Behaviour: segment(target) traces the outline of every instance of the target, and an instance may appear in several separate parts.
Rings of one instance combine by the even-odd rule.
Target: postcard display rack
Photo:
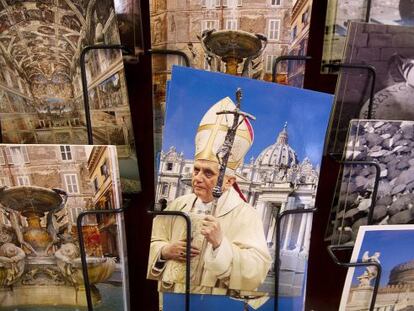
[[[83,99],[83,105],[85,113],[85,118],[87,137],[87,145],[94,145],[93,134],[88,87],[86,68],[86,59],[88,52],[95,50],[117,50],[121,51],[123,56],[128,55],[133,55],[137,57],[144,54],[149,55],[157,54],[162,55],[175,55],[183,58],[185,66],[190,67],[191,65],[188,56],[183,52],[178,50],[164,49],[147,49],[139,53],[138,55],[134,53],[130,47],[122,44],[99,44],[86,46],[81,51],[79,60],[80,64],[81,83]],[[121,208],[110,209],[92,210],[83,211],[78,214],[76,221],[77,232],[79,244],[80,260],[87,306],[88,311],[94,311],[91,285],[88,270],[86,245],[82,230],[82,225],[84,218],[90,215],[96,215],[123,214],[128,208],[131,202],[128,197],[124,197]],[[149,215],[164,215],[179,216],[185,219],[187,226],[187,242],[191,237],[191,224],[189,216],[186,213],[180,212],[158,211],[154,209],[155,204],[151,204],[151,207],[146,209]],[[186,310],[189,310],[190,293],[189,289],[190,275],[190,258],[189,254],[191,245],[187,243],[187,247],[186,290]],[[4,142],[1,134],[2,130],[0,126],[0,144]]]
[[[124,202],[124,208],[108,210],[99,210],[87,211],[80,213],[77,219],[78,235],[80,247],[80,253],[82,268],[88,311],[94,311],[91,294],[91,287],[86,262],[86,253],[83,236],[81,231],[82,221],[85,216],[92,214],[123,214],[129,204]],[[187,241],[191,241],[191,220],[187,213],[175,211],[159,211],[155,210],[155,203],[147,210],[149,214],[154,216],[159,215],[183,217],[186,223],[186,260],[185,283],[185,311],[190,311],[190,280],[191,244]],[[82,83],[88,140],[88,144],[93,144],[92,130],[89,105],[89,98],[87,90],[87,82],[85,66],[85,57],[88,51],[100,49],[117,49],[123,51],[124,54],[130,54],[128,48],[122,45],[96,45],[85,47],[80,55],[81,67]],[[368,266],[375,266],[377,269],[377,276],[375,282],[369,310],[373,311],[380,282],[381,274],[381,264],[374,262],[357,262],[345,263],[340,261],[335,254],[336,251],[352,250],[353,246],[331,245],[326,248],[334,263],[345,268]],[[300,208],[299,209],[287,210],[282,212],[278,211],[276,224],[275,257],[275,278],[274,291],[275,297],[278,297],[279,287],[280,259],[280,248],[281,226],[282,221],[286,216],[293,215],[316,212],[317,208],[308,209]],[[341,166],[363,165],[372,166],[376,169],[376,174],[373,189],[372,199],[368,214],[368,225],[371,225],[373,221],[373,213],[380,175],[380,168],[377,162],[371,161],[344,161],[340,159],[338,154],[329,154]],[[370,65],[358,64],[332,64],[323,66],[334,69],[365,69],[371,78],[371,83],[368,114],[368,119],[371,118],[372,107],[376,74],[375,67]],[[275,59],[272,68],[272,78],[275,83],[276,80],[278,64],[283,61],[306,61],[312,58],[309,56],[300,56],[284,55]],[[153,49],[145,52],[149,54],[170,55],[175,55],[183,57],[186,66],[191,67],[190,62],[187,55],[180,51],[172,50]],[[278,311],[278,299],[274,299],[274,310]]]
[[[171,216],[176,216],[184,218],[186,225],[186,252],[185,256],[186,260],[185,275],[185,296],[184,301],[185,311],[190,311],[190,281],[191,243],[188,242],[191,241],[191,220],[188,214],[184,212],[174,211],[166,211],[163,209],[167,206],[162,206],[160,210],[155,210],[155,203],[152,209],[147,210],[148,213],[154,216],[158,215]],[[275,246],[275,271],[274,294],[275,297],[274,302],[274,310],[278,311],[278,298],[279,287],[280,261],[281,225],[284,218],[290,215],[309,214],[316,212],[318,208],[296,208],[298,209],[286,210],[282,212],[279,209],[276,218],[276,225],[275,229],[276,233]],[[276,79],[278,64],[282,61],[306,61],[312,58],[309,56],[282,55],[275,59],[272,68],[272,78],[275,83]],[[156,49],[147,51],[151,54],[170,55],[176,55],[184,57],[185,63],[187,67],[191,67],[190,62],[186,54],[182,53],[181,51],[171,50],[154,50]],[[372,264],[362,263],[360,265],[370,265]],[[89,286],[86,281],[85,280],[85,286]],[[94,310],[93,308],[89,308],[88,311]],[[166,201],[160,204],[166,204]],[[119,210],[118,212],[123,212]]]
[[[123,214],[127,208],[130,202],[126,199],[123,199],[123,208],[113,209],[91,210],[80,212],[76,221],[82,272],[88,311],[94,311],[91,285],[88,272],[86,248],[82,231],[82,225],[83,219],[89,215],[106,214],[104,215],[115,214]],[[86,62],[86,56],[89,51],[96,50],[121,50],[123,55],[130,55],[134,53],[126,46],[118,44],[109,45],[101,44],[97,45],[91,45],[83,48],[80,55],[80,67],[85,115],[85,119],[87,134],[87,139],[88,145],[93,145],[94,143],[88,91],[87,85]],[[190,219],[186,213],[180,212],[157,211],[153,209],[148,209],[148,213],[152,215],[163,215],[180,216],[185,218],[187,225],[187,241],[191,240],[191,224]],[[188,57],[184,52],[174,50],[150,49],[143,53],[151,55],[153,54],[168,55],[176,55],[183,57],[185,65],[190,66],[190,62]],[[189,299],[190,295],[189,290],[190,275],[189,271],[190,263],[190,256],[188,255],[190,250],[190,244],[187,242],[186,297],[186,310],[189,310]],[[0,143],[2,143],[2,137],[0,134]]]
[[[373,311],[375,307],[376,299],[380,283],[382,268],[380,263],[376,262],[343,262],[339,260],[336,254],[337,251],[352,251],[353,246],[337,245],[331,245],[327,247],[328,254],[336,265],[346,268],[361,267],[375,266],[377,270],[373,291],[369,307],[369,311]],[[378,163],[374,161],[351,161],[343,160],[343,155],[336,153],[330,153],[328,154],[340,167],[360,165],[372,166],[375,170],[375,178],[373,188],[371,204],[368,210],[368,216],[367,225],[373,225],[373,215],[379,183],[381,169]],[[328,68],[335,71],[339,71],[343,69],[358,70],[364,70],[370,77],[370,85],[369,92],[370,90],[368,105],[367,119],[372,119],[372,110],[374,95],[374,90],[376,78],[376,70],[374,66],[367,64],[339,63],[337,64],[326,64],[322,66],[322,69]],[[367,13],[366,20],[369,20],[370,2],[368,0],[367,9]]]
[[[81,231],[83,218],[89,215],[106,214],[121,214],[125,212],[129,204],[128,200],[124,200],[122,208],[114,209],[93,210],[81,212],[77,218],[77,228],[79,243],[81,263],[88,311],[93,311],[92,292],[88,272],[85,245],[82,230]],[[133,53],[129,48],[123,45],[110,45],[100,44],[87,46],[82,50],[80,58],[80,65],[82,82],[82,86],[85,114],[88,142],[89,145],[93,145],[93,141],[92,124],[90,112],[89,98],[87,84],[86,65],[85,61],[87,53],[92,50],[121,50],[124,55],[129,55]],[[183,217],[185,219],[187,228],[187,241],[191,241],[191,223],[190,218],[185,212],[157,211],[153,208],[156,204],[152,204],[152,208],[148,208],[147,212],[152,215],[166,215]],[[186,242],[186,271],[185,310],[189,310],[190,302],[190,256],[191,244]],[[191,66],[188,56],[181,51],[174,50],[154,49],[149,49],[143,53],[151,55],[155,54],[164,55],[176,55],[182,57],[187,67]]]
[[[123,203],[124,207],[116,209],[112,209],[92,210],[80,212],[76,221],[77,231],[79,242],[79,247],[83,280],[85,288],[85,292],[88,311],[93,311],[92,293],[87,264],[87,257],[83,234],[82,231],[82,222],[84,218],[89,215],[106,214],[118,214],[123,213],[128,205],[125,199]],[[86,68],[85,63],[86,54],[92,50],[101,50],[105,49],[112,50],[121,50],[125,54],[131,54],[131,51],[126,47],[122,45],[108,45],[101,44],[97,45],[93,45],[87,46],[81,51],[80,62],[83,95],[87,136],[88,145],[93,145],[93,138],[92,125],[87,84]],[[0,143],[2,143],[2,137],[0,134]]]
[[[374,311],[378,291],[380,284],[382,269],[381,264],[373,261],[363,262],[341,262],[336,255],[336,251],[352,251],[353,246],[337,245],[329,245],[327,249],[328,254],[336,265],[346,268],[375,266],[377,270],[373,291],[369,307],[369,311]],[[329,156],[342,167],[347,166],[363,165],[375,167],[375,178],[373,188],[371,203],[368,210],[368,216],[367,225],[373,225],[373,216],[374,210],[381,172],[381,168],[377,162],[373,161],[351,161],[343,160],[342,154],[329,153]],[[342,69],[359,70],[365,71],[370,77],[369,99],[368,104],[367,119],[372,119],[372,111],[374,95],[374,90],[376,78],[376,70],[374,66],[367,64],[340,63],[338,64],[326,64],[321,67],[338,71]],[[317,208],[312,209],[300,209],[288,210],[277,214],[276,234],[275,269],[275,297],[278,297],[279,281],[280,255],[280,238],[281,220],[286,216],[290,214],[312,213],[317,211]],[[282,55],[275,59],[272,69],[272,82],[276,82],[277,70],[278,64],[283,61],[303,61],[312,60],[311,56]],[[371,1],[369,0],[367,6],[366,20],[369,20],[370,14]],[[278,311],[277,299],[275,299],[274,311]]]
[[[153,216],[159,215],[183,217],[186,223],[186,250],[185,289],[185,311],[190,311],[190,265],[191,259],[190,255],[191,249],[191,221],[189,215],[184,212],[173,211],[155,210],[155,203],[146,211]],[[94,311],[91,296],[91,290],[86,262],[86,252],[83,237],[80,228],[84,217],[90,214],[119,214],[124,212],[128,206],[128,202],[124,203],[124,207],[119,209],[92,211],[86,211],[79,214],[77,221],[78,232],[80,245],[80,252],[85,289],[88,307],[88,311]],[[369,308],[370,311],[374,310],[377,295],[380,283],[382,268],[380,263],[376,262],[341,262],[335,254],[338,251],[347,251],[352,250],[353,246],[333,245],[327,246],[327,251],[333,262],[338,265],[345,268],[375,266],[377,270],[373,292]],[[93,144],[92,133],[85,67],[85,56],[88,51],[96,49],[117,49],[123,51],[126,55],[131,53],[124,45],[97,45],[85,47],[81,54],[81,67],[82,83],[88,140],[88,144]],[[306,209],[301,208],[297,209],[282,211],[278,210],[276,225],[275,256],[275,278],[274,291],[275,297],[278,297],[279,287],[280,259],[280,248],[281,226],[282,221],[286,216],[290,215],[306,213],[314,213],[318,208],[314,208]],[[373,225],[373,215],[375,204],[376,195],[379,183],[381,169],[377,162],[373,161],[344,161],[341,154],[328,154],[342,167],[346,166],[363,165],[374,167],[376,171],[371,203],[368,212],[368,225]],[[341,64],[327,64],[322,67],[333,69],[331,70],[352,69],[365,70],[371,79],[371,83],[367,117],[367,119],[371,119],[376,75],[375,67],[371,65],[361,64],[339,63]],[[306,61],[312,58],[309,56],[283,55],[275,59],[272,68],[272,81],[276,83],[277,70],[278,64],[283,61]],[[187,55],[181,51],[166,49],[149,49],[142,53],[150,55],[156,54],[161,55],[175,55],[183,58],[185,66],[191,67],[190,61]],[[370,20],[371,0],[367,1],[366,22]],[[274,299],[274,310],[278,311],[278,298]]]
[[[344,268],[376,266],[377,270],[373,292],[369,309],[369,311],[374,311],[375,304],[380,282],[382,268],[380,263],[376,262],[352,262],[348,263],[342,262],[336,256],[335,251],[347,251],[352,250],[353,246],[333,245],[329,245],[327,250],[334,263]],[[378,163],[374,161],[343,161],[341,155],[337,154],[328,154],[341,166],[366,165],[375,167],[375,179],[373,187],[372,199],[368,214],[368,225],[373,225],[373,214],[376,201],[375,201],[379,183],[381,169]],[[313,213],[317,211],[317,207],[312,209],[299,209],[289,210],[282,212],[277,215],[276,232],[275,272],[275,297],[278,297],[279,283],[280,254],[280,236],[281,222],[282,218],[290,214]],[[376,77],[376,71],[375,66],[363,64],[353,64],[343,63],[341,64],[327,64],[322,67],[335,69],[336,70],[345,69],[360,69],[365,70],[371,79],[371,83],[367,119],[371,119],[374,94],[374,89]],[[275,59],[272,69],[272,82],[276,82],[278,64],[282,61],[303,61],[312,60],[311,56],[284,55]],[[366,17],[369,21],[370,4],[369,0]],[[277,299],[275,299],[274,311],[278,311]]]
[[[86,249],[82,229],[82,222],[85,217],[89,215],[106,214],[119,214],[124,212],[129,204],[128,200],[124,200],[122,208],[114,209],[91,210],[80,212],[76,221],[78,240],[79,238],[79,247],[83,280],[85,288],[85,292],[88,311],[93,311],[92,292],[88,273]],[[92,50],[121,50],[125,56],[132,53],[126,46],[117,44],[113,45],[108,45],[100,44],[98,45],[92,45],[84,47],[80,55],[80,63],[82,86],[84,105],[88,145],[93,145],[93,135],[88,92],[87,83],[86,66],[85,59],[88,52]],[[0,143],[2,143],[2,137],[0,134]],[[1,135],[1,128],[0,133]]]
[[[91,293],[91,288],[86,261],[86,251],[81,228],[83,218],[91,214],[119,214],[124,213],[128,206],[128,202],[124,202],[124,206],[118,209],[85,211],[80,213],[77,219],[78,235],[80,247],[80,253],[87,305],[87,311],[94,311]],[[155,203],[147,210],[148,214],[155,216],[159,215],[170,216],[176,216],[184,218],[186,225],[186,250],[185,289],[185,311],[190,311],[190,280],[191,244],[187,241],[191,241],[191,221],[189,215],[184,212],[175,211],[155,210]],[[278,299],[279,287],[280,261],[281,225],[284,218],[289,215],[308,214],[316,212],[317,208],[300,208],[281,212],[278,210],[276,225],[275,254],[275,259],[274,310],[278,311]],[[88,144],[93,144],[92,130],[89,105],[89,99],[87,89],[87,82],[85,66],[85,57],[88,51],[100,49],[116,49],[120,50],[127,55],[131,53],[129,49],[122,45],[96,45],[85,47],[82,51],[80,59],[85,113],[88,139]],[[369,310],[373,311],[374,309],[380,281],[382,268],[380,263],[376,262],[355,262],[345,263],[340,261],[335,254],[336,251],[352,250],[353,246],[333,245],[329,245],[327,250],[334,263],[345,268],[375,266],[377,269],[377,276],[375,282]],[[375,167],[376,174],[373,189],[372,199],[368,214],[368,225],[373,224],[373,214],[380,175],[380,166],[375,161],[345,161],[340,158],[338,154],[329,154],[340,166],[365,165]],[[371,78],[371,83],[368,114],[368,119],[371,118],[372,107],[376,74],[375,67],[370,65],[358,64],[336,64],[324,65],[324,67],[335,69],[365,69]],[[283,61],[306,61],[312,58],[308,56],[283,55],[278,57],[274,62],[272,68],[272,81],[276,81],[278,64]],[[182,57],[186,66],[191,67],[189,59],[185,53],[175,50],[151,49],[144,52],[151,55],[155,54],[162,55],[176,55]]]
[[[146,211],[152,215],[176,216],[184,218],[186,225],[186,240],[185,295],[184,301],[185,311],[190,311],[190,289],[191,285],[190,276],[190,265],[191,259],[190,255],[191,245],[191,220],[188,214],[184,212],[174,211],[164,211],[166,202],[163,202],[160,210],[155,210],[155,203],[154,208]],[[275,311],[279,310],[277,297],[279,292],[280,254],[280,246],[281,228],[282,220],[289,215],[308,214],[315,213],[318,209],[316,208],[299,208],[290,210],[286,210],[282,212],[279,209],[276,217],[275,262],[275,271],[274,294],[275,298],[274,309]],[[329,246],[327,249],[330,256],[335,263],[346,268],[351,267],[374,266],[379,270],[376,279],[370,309],[370,311],[374,311],[375,299],[379,287],[381,272],[381,265],[376,262],[367,262],[345,263],[339,261],[335,255],[334,251],[339,250],[347,250],[353,248],[346,246]],[[374,93],[373,88],[375,84],[375,67],[356,64],[336,64],[331,67],[338,68],[345,68],[366,69],[372,78],[372,85],[370,93],[369,107],[369,111],[371,111]],[[283,55],[275,59],[272,66],[272,82],[276,82],[277,70],[279,63],[283,61],[307,61],[312,59],[311,56]],[[341,165],[361,165],[361,164],[374,166],[376,170],[376,175],[374,187],[374,198],[377,191],[380,174],[380,167],[376,162],[370,161],[344,161],[336,160]],[[168,55],[170,54],[184,57],[185,63],[187,67],[191,66],[188,57],[180,51],[170,50],[157,50],[153,49],[146,52],[152,54]],[[372,221],[373,211],[375,204],[375,200],[373,199],[369,211],[369,225]],[[86,277],[85,286],[88,286]],[[88,311],[93,310],[91,307]]]
[[[346,268],[365,267],[374,266],[377,270],[373,290],[368,311],[374,311],[377,296],[380,284],[382,269],[380,262],[371,261],[363,262],[359,261],[353,262],[343,262],[338,259],[336,252],[353,250],[353,246],[341,245],[328,245],[327,250],[328,254],[336,265]],[[375,161],[343,160],[344,156],[343,154],[333,153],[327,153],[340,167],[361,165],[370,166],[375,169],[375,177],[371,199],[371,203],[368,210],[367,225],[373,225],[373,218],[381,171],[380,165]],[[367,117],[366,119],[372,119],[372,114],[374,95],[374,90],[376,78],[376,69],[374,66],[367,64],[340,63],[338,64],[326,64],[321,67],[324,68],[329,68],[339,72],[342,69],[359,70],[363,70],[369,75],[371,83],[369,90],[370,94],[369,95]],[[370,4],[369,0],[367,11],[367,20],[369,20]],[[339,183],[336,187],[335,193],[336,193],[341,184]]]
[[[83,218],[89,215],[107,214],[120,214],[124,212],[129,203],[124,200],[122,208],[114,209],[92,210],[82,212],[78,215],[76,223],[79,243],[82,272],[84,282],[87,307],[88,311],[93,311],[92,293],[87,264],[87,257],[84,240],[82,232],[82,224]],[[105,49],[112,50],[121,50],[125,54],[130,54],[131,52],[128,48],[122,45],[107,45],[101,44],[99,45],[93,45],[87,46],[81,51],[80,62],[82,86],[86,123],[88,142],[89,145],[93,145],[93,139],[92,124],[90,112],[89,98],[87,84],[87,79],[85,62],[86,54],[92,50],[101,50]]]
[[[89,281],[88,268],[86,264],[86,252],[81,227],[83,218],[91,214],[123,214],[128,207],[128,201],[124,203],[122,208],[109,210],[97,210],[81,212],[77,219],[78,234],[83,277],[87,302],[87,311],[94,311],[91,295],[91,286]],[[155,210],[155,203],[150,205],[147,209],[148,214],[154,216],[159,215],[183,217],[186,223],[186,258],[185,281],[185,311],[190,311],[190,280],[191,220],[187,213],[174,211]],[[122,45],[95,45],[86,47],[82,50],[80,60],[84,105],[88,140],[88,144],[93,144],[92,130],[85,64],[85,57],[88,51],[99,49],[115,49],[120,50],[126,55],[132,52]],[[275,296],[274,303],[274,310],[278,311],[278,298],[279,287],[281,228],[282,220],[287,216],[296,214],[309,213],[314,213],[318,208],[303,209],[303,208],[282,211],[278,210],[276,225],[275,256],[275,277],[274,292]],[[368,262],[344,263],[339,261],[335,255],[334,251],[349,249],[349,247],[339,246],[329,246],[327,250],[334,262],[340,266],[346,267],[369,266],[376,266],[378,271],[371,303],[370,307],[370,311],[374,309],[376,294],[378,290],[381,272],[381,264],[374,262]],[[375,194],[378,187],[379,172],[380,172],[378,164],[370,161],[366,162],[362,161],[343,161],[337,160],[340,165],[358,165],[362,164],[375,166],[377,172],[375,181],[373,198],[369,211],[369,217],[368,224],[372,224],[373,209],[375,205]],[[282,61],[306,61],[312,58],[309,56],[303,56],[285,55],[277,58],[274,62],[272,68],[272,81],[276,83],[277,69],[278,64]],[[184,62],[187,67],[191,67],[190,61],[187,55],[181,51],[175,50],[151,49],[142,52],[148,55],[158,54],[159,55],[175,55],[183,58]],[[371,75],[372,83],[369,105],[371,112],[373,97],[373,87],[375,84],[375,69],[371,66],[366,66],[367,71]],[[362,68],[358,65],[352,64],[342,64],[338,65],[333,65],[337,68],[350,68],[355,67]],[[370,4],[371,0],[368,0],[367,7],[367,19],[369,19]],[[368,114],[370,119],[370,111]]]
[[[331,76],[325,73],[337,73],[344,70],[361,72],[361,76],[367,77],[367,86],[363,92],[360,92],[361,102],[365,97],[367,104],[366,119],[373,119],[373,110],[375,83],[377,79],[376,68],[368,63],[370,62],[359,63],[350,61],[342,61],[333,63],[325,64],[319,62],[322,59],[317,59],[319,63],[315,67],[310,66],[305,69],[319,72],[319,78]],[[359,260],[353,260],[347,261],[338,255],[350,254],[355,246],[341,245],[336,245],[340,243],[334,243],[328,246],[322,242],[322,245],[317,247],[318,252],[327,252],[327,262],[331,261],[337,266],[342,267],[346,269],[360,267],[375,267],[377,272],[372,290],[372,294],[363,310],[374,311],[383,271],[382,265],[378,262],[373,261],[363,262]],[[339,171],[339,178],[341,175],[341,170],[345,168],[360,165],[371,168],[375,176],[372,187],[371,204],[369,204],[367,221],[366,225],[374,225],[373,217],[380,177],[381,170],[379,164],[374,161],[367,161],[345,160],[345,149],[337,150],[333,148],[325,150],[324,155],[336,165],[335,169]],[[371,18],[372,0],[369,0],[364,4],[366,9],[362,13],[360,20],[369,23]],[[333,193],[333,201],[323,203],[331,208],[335,203],[335,197],[341,184],[339,183],[332,187],[334,191],[330,190],[328,194]],[[318,301],[322,298],[318,293],[318,297],[312,301],[312,307],[326,307],[325,303]],[[334,85],[338,84],[337,79],[324,79],[330,87],[329,92],[333,93]],[[311,53],[318,54],[323,48],[309,46]],[[328,4],[324,3],[317,8],[327,14]],[[307,85],[319,90],[318,81],[314,84],[307,80]],[[318,25],[318,31],[322,34],[326,20]],[[311,35],[318,39],[320,34],[311,31]],[[316,13],[312,12],[312,18],[314,20]],[[312,285],[315,286],[315,278],[314,276]],[[316,11],[317,5],[311,10]],[[360,4],[357,6],[361,7],[364,5]],[[314,288],[312,293],[315,295]],[[320,45],[324,45],[323,41]],[[329,143],[326,140],[325,144]]]
[[[86,252],[83,235],[81,229],[83,218],[91,214],[119,214],[124,213],[128,206],[128,202],[124,202],[124,206],[118,209],[85,211],[80,213],[77,219],[78,235],[80,247],[80,253],[87,305],[88,311],[94,311],[92,300],[91,289],[86,261]],[[187,213],[183,212],[173,211],[155,210],[155,203],[146,211],[151,215],[177,216],[184,218],[186,225],[186,260],[185,283],[185,311],[190,311],[190,280],[191,244],[187,242],[191,240],[191,220]],[[93,140],[89,104],[89,98],[87,90],[87,82],[85,66],[85,57],[88,51],[102,49],[115,49],[120,50],[127,55],[131,53],[128,48],[122,45],[95,45],[85,47],[82,51],[80,60],[85,113],[88,139],[88,144],[93,144]],[[286,216],[316,212],[317,208],[304,209],[303,207],[298,209],[286,210],[282,212],[278,211],[276,224],[275,257],[275,278],[274,291],[275,297],[278,297],[279,287],[280,259],[280,248],[281,226],[282,221]],[[351,250],[352,246],[332,245],[327,247],[328,252],[335,264],[347,268],[351,267],[374,266],[378,269],[369,310],[373,311],[375,306],[375,302],[380,282],[381,273],[382,269],[380,264],[376,262],[360,262],[346,263],[339,261],[335,254],[335,251]],[[368,215],[368,225],[372,225],[373,212],[380,175],[380,168],[377,162],[371,161],[344,161],[339,159],[337,154],[329,154],[340,166],[353,165],[366,165],[375,167],[376,174],[372,199]],[[351,69],[365,69],[371,77],[371,85],[369,102],[368,119],[370,119],[371,115],[375,81],[376,76],[374,67],[369,65],[355,64],[335,64],[323,66],[338,69],[344,68]],[[285,55],[277,58],[274,62],[272,68],[272,78],[275,82],[278,64],[283,61],[306,61],[312,58],[309,56],[299,56]],[[148,54],[171,55],[175,55],[183,57],[186,66],[191,67],[190,62],[187,55],[180,51],[172,50],[153,49],[143,52]],[[274,299],[274,310],[278,311],[278,299]]]

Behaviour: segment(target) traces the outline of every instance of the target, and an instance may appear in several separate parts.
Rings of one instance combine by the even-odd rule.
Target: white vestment
[[[212,246],[208,242],[204,254],[204,258],[194,257],[191,262],[191,272],[192,278],[196,272],[195,269],[199,260],[203,260],[202,265],[200,284],[192,283],[191,292],[196,293],[215,293],[214,288],[223,290],[216,292],[224,294],[229,290],[244,291],[255,291],[265,279],[269,270],[272,261],[265,238],[262,221],[252,206],[242,200],[234,189],[230,187],[218,201],[216,215],[224,235],[220,248],[213,252]],[[186,235],[186,224],[183,217],[175,216],[158,216],[154,219],[148,269],[148,278],[160,281],[159,290],[170,290],[181,293],[184,289],[185,275],[185,263],[172,260],[167,261],[161,268],[158,267],[161,249],[169,243],[185,239]],[[191,210],[197,198],[195,194],[178,197],[165,210],[187,212],[193,220],[192,228],[199,231],[199,226],[194,224],[201,222],[200,216],[191,216]],[[192,231],[193,243],[199,243],[201,233]]]

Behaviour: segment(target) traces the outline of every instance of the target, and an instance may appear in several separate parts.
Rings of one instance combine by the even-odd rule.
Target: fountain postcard
[[[0,118],[2,142],[22,144],[88,144],[85,105],[82,83],[80,59],[81,52],[87,45],[120,44],[120,38],[113,0],[86,1],[23,1],[1,2],[0,7],[0,65],[2,69],[0,76]],[[112,49],[90,50],[85,56],[85,72],[91,119],[93,145],[117,145],[122,188],[126,192],[135,192],[140,190],[137,161],[129,102],[121,51]]]
[[[230,0],[171,1],[161,0],[150,0],[151,42],[152,48],[163,49],[167,48],[180,51],[181,55],[153,55],[152,59],[153,85],[154,125],[155,150],[160,152],[162,145],[162,133],[165,121],[164,116],[167,92],[167,82],[170,77],[172,65],[186,66],[186,59],[189,63],[188,67],[216,72],[229,73],[269,82],[273,80],[273,66],[275,61],[279,56],[290,55],[307,55],[308,40],[311,21],[312,1],[301,2],[276,0],[258,0],[252,1]],[[305,61],[281,61],[274,73],[275,80],[279,83],[299,87],[303,86],[305,71]]]
[[[118,209],[121,205],[119,172],[115,146],[49,145],[23,145],[1,144],[0,149],[0,300],[2,310],[76,310],[87,306],[80,254],[80,247],[76,222],[80,213],[85,211]],[[123,220],[119,214],[98,214],[85,215],[81,227],[86,255],[92,302],[96,310],[107,311],[129,311],[126,260],[126,247]]]
[[[412,246],[412,242],[414,238],[414,225],[393,225],[379,226],[361,226],[359,230],[357,240],[354,247],[351,262],[374,262],[381,265],[381,271],[378,291],[375,304],[374,310],[414,310],[414,289],[413,285],[414,257],[414,250]],[[376,279],[379,275],[376,267],[372,265],[367,267],[349,268],[344,287],[339,311],[359,311],[368,310],[371,303],[373,293]]]
[[[188,212],[191,219],[191,291],[195,308],[212,308],[217,301],[233,310],[240,310],[244,303],[261,310],[273,308],[274,282],[275,278],[276,218],[279,212],[291,209],[310,209],[314,207],[323,145],[332,103],[331,95],[261,81],[181,67],[174,67],[167,100],[166,123],[160,160],[156,198],[159,209]],[[159,281],[159,290],[163,292],[164,310],[178,310],[183,307],[182,294],[185,290],[185,251],[186,227],[183,217],[159,216],[154,220],[148,272],[148,278]],[[312,214],[290,215],[281,222],[279,304],[283,310],[299,310],[303,308],[304,287],[312,221]],[[219,192],[217,201],[213,196],[212,191],[216,185]],[[225,162],[227,167],[219,170],[219,163]],[[229,154],[226,146],[232,146]]]

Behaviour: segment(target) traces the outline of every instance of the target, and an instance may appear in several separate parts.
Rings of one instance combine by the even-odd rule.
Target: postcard
[[[2,144],[0,148],[0,297],[2,308],[33,310],[63,307],[77,309],[87,306],[76,221],[80,213],[86,211],[119,209],[121,205],[119,172],[115,146],[49,145],[24,145]],[[126,246],[123,219],[120,214],[93,214],[84,217],[81,228],[83,236],[93,304],[97,309],[107,311],[111,310],[128,311],[129,306],[126,258]]]
[[[414,219],[411,213],[411,203],[414,197],[414,167],[414,158],[411,152],[414,141],[414,121],[366,120],[351,120],[345,156],[345,160],[366,161],[373,161],[379,164],[380,172],[375,204],[373,211],[373,223],[382,225],[391,224],[404,224],[411,223]],[[367,224],[369,211],[373,200],[376,171],[375,165],[346,165],[340,184],[334,227],[331,238],[332,244],[354,243],[359,226]]]
[[[398,120],[412,120],[414,116],[414,111],[411,104],[411,100],[413,93],[414,77],[411,70],[414,56],[414,45],[411,39],[414,34],[414,27],[370,24],[352,22],[349,27],[348,37],[342,61],[344,63],[372,65],[376,71],[372,109],[370,118],[375,119]],[[350,119],[368,119],[369,99],[373,80],[368,70],[361,69],[343,69],[338,80],[336,91],[334,110],[331,123],[327,148],[328,153],[342,153],[345,147],[345,142]]]
[[[275,218],[278,212],[289,209],[314,207],[323,144],[332,103],[331,95],[244,78],[180,67],[174,67],[169,89],[164,136],[158,176],[157,201],[168,210],[178,210],[191,213],[192,222],[191,293],[224,295],[238,298],[250,295],[254,298],[272,295],[274,291]],[[180,293],[184,292],[185,252],[184,247],[185,229],[184,220],[178,217],[158,216],[154,221],[148,275],[150,279],[158,280],[160,291]],[[281,251],[280,296],[292,300],[299,300],[299,306],[303,304],[304,286],[312,220],[312,214],[288,216],[282,223]],[[244,114],[240,117],[224,178],[224,192],[216,204],[210,195],[218,176],[218,160],[227,131],[234,121],[233,115],[220,114],[224,111],[233,111],[239,101],[241,110],[256,118],[246,119]]]
[[[414,249],[411,247],[414,236],[414,225],[388,225],[386,226],[361,226],[359,230],[357,239],[352,254],[351,262],[375,262],[380,264],[382,269],[379,288],[375,305],[375,310],[409,310],[414,308],[414,293],[411,276],[414,265]],[[378,272],[376,267],[372,266],[349,268],[344,287],[339,311],[359,311],[368,310],[370,305],[376,277],[378,277]]]
[[[113,1],[87,1],[74,3],[65,1],[21,2],[14,4],[3,3],[0,7],[0,43],[2,47],[0,53],[0,64],[3,69],[0,75],[0,118],[2,143],[45,144],[88,144],[87,137],[84,103],[81,80],[80,55],[83,48],[88,45],[111,44],[119,44],[120,40]],[[134,192],[140,190],[136,152],[121,50],[94,50],[86,54],[86,72],[93,133],[93,143],[101,145],[117,145],[121,177],[129,187],[123,187],[123,191]]]
[[[311,18],[312,2],[301,3],[278,0],[263,0],[258,2],[235,0],[212,1],[214,0],[195,1],[190,4],[186,2],[169,2],[167,6],[165,1],[150,0],[151,31],[152,49],[171,49],[179,51],[186,55],[192,68],[215,72],[230,72],[229,67],[238,75],[265,81],[272,81],[273,64],[278,57],[284,55],[306,55]],[[178,55],[153,55],[152,61],[153,78],[155,126],[155,152],[161,152],[161,142],[160,137],[163,131],[165,106],[167,101],[167,82],[170,78],[173,65],[186,66],[185,59]],[[277,83],[286,84],[302,88],[305,74],[305,61],[294,61],[281,61],[277,67],[276,78]],[[206,41],[210,41],[212,47],[206,48]],[[225,46],[233,46],[227,50]],[[227,56],[224,50],[228,51]]]
[[[347,40],[346,37],[350,32],[350,24],[354,22],[368,22],[379,29],[386,25],[395,25],[408,26],[413,25],[412,4],[408,1],[400,0],[402,1],[392,0],[387,2],[379,1],[373,1],[369,3],[351,2],[342,0],[336,1],[332,0],[328,0],[326,13],[324,42],[322,60],[322,64],[331,64],[341,62],[344,48]],[[379,35],[382,31],[378,31]]]
[[[188,58],[193,68],[216,72],[228,72],[228,68],[235,66],[225,58],[231,56],[237,58],[236,70],[237,74],[266,81],[272,81],[273,64],[277,57],[284,55],[306,55],[312,3],[294,4],[277,0],[271,0],[266,4],[262,2],[258,11],[258,4],[246,1],[234,0],[214,1],[210,0],[197,2],[191,4],[181,3],[172,3],[166,6],[164,2],[159,0],[151,0],[151,29],[152,47],[163,50],[167,47],[183,52]],[[156,96],[165,96],[165,85],[173,65],[185,66],[185,60],[176,54],[167,56],[155,56],[153,60],[154,83]],[[301,61],[291,61],[288,66],[288,62],[281,62],[277,71],[277,82],[293,86],[302,87],[304,77],[305,63]],[[228,33],[222,38],[212,40],[212,45],[205,44],[215,32]],[[227,55],[221,42],[234,42],[233,49],[229,49]],[[159,103],[165,101],[161,97]],[[242,42],[249,42],[248,46]]]

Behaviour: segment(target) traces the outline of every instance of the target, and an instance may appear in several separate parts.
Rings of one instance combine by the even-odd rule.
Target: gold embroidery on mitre
[[[224,110],[235,110],[236,106],[230,98],[226,97],[218,102],[209,109],[203,117],[198,128],[195,140],[196,149],[195,154],[195,160],[199,160],[199,159],[212,161],[218,163],[216,155],[217,152],[224,142],[228,128],[232,125],[234,117],[233,115],[218,115],[215,113]],[[227,166],[232,169],[236,169],[243,161],[244,156],[249,149],[252,143],[252,138],[247,125],[244,121],[237,130],[235,139]]]

